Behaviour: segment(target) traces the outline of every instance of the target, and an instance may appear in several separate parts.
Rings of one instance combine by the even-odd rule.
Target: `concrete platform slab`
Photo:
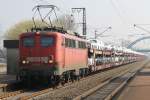
[[[150,72],[150,68],[145,68],[140,71],[141,72]]]
[[[140,75],[138,74],[127,86],[123,91],[119,97],[118,96],[117,100],[150,100],[150,74],[140,74]],[[150,73],[150,69],[146,69],[148,68],[145,69],[140,72],[141,73]]]
[[[7,84],[11,83],[16,82],[16,76],[14,75],[1,74],[0,75],[0,84]]]
[[[10,88],[16,83],[17,83],[16,78],[16,76],[14,75],[0,74],[0,93],[4,92]]]
[[[4,63],[0,63],[0,74],[6,74],[7,72],[7,65]]]

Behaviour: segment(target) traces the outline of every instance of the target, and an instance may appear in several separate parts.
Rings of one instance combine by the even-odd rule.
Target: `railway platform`
[[[7,84],[12,83],[16,81],[16,76],[14,75],[1,74],[0,75],[0,83],[1,83],[5,84],[3,83]]]
[[[7,72],[7,68],[6,65],[7,67],[6,63],[1,63],[0,61],[0,76],[2,74],[6,74]]]
[[[18,81],[16,81],[16,76],[14,75],[0,74],[0,92],[4,92],[5,91],[9,88],[14,84]]]
[[[126,87],[125,87],[117,98],[114,99],[118,100],[150,100],[150,93],[149,95],[150,91],[150,62],[146,67],[137,73],[136,75]]]

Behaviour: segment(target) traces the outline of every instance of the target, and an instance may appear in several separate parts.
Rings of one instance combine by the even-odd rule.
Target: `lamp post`
[[[83,33],[81,34],[85,35],[85,39],[86,37],[86,30],[87,32],[86,25],[86,8],[72,8],[72,12],[78,11],[76,12],[80,13],[81,10],[82,12],[82,23],[80,24],[84,25],[82,27],[82,31]]]

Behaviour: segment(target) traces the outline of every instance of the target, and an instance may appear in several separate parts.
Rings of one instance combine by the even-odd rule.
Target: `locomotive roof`
[[[64,34],[68,34],[80,37],[81,39],[81,37],[78,33],[67,30],[65,30],[61,27],[43,27],[41,28],[32,28],[30,32],[22,33],[22,35],[31,35],[35,33],[36,32],[41,32],[43,35],[43,33],[46,34],[48,32],[56,32]]]
[[[61,29],[52,28],[48,28],[40,29],[42,28],[37,28],[35,29],[31,29],[31,32],[27,32],[23,33],[20,35],[21,37],[26,36],[31,36],[37,34],[37,33],[41,35],[53,35],[58,34],[59,36],[59,34],[64,36],[65,37],[69,38],[74,39],[85,41],[87,40],[81,37],[76,33],[69,31],[65,31]]]

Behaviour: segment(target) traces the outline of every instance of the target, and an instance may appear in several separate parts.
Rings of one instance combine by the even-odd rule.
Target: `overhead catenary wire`
[[[123,13],[121,9],[122,9],[122,5],[121,8],[119,5],[121,4],[117,3],[119,1],[115,0],[115,3],[114,0],[109,0],[117,15],[120,19],[122,23],[122,25],[125,27],[123,27],[127,32],[131,31],[129,29],[129,25],[131,25],[132,27],[133,21],[134,20],[128,19],[128,18],[123,16],[123,14],[126,14],[124,13]]]
[[[110,3],[114,9],[117,15],[120,19],[123,24],[126,24],[126,22],[122,16],[122,15],[118,9],[118,8],[114,2],[113,0],[109,0],[110,2]]]
[[[119,1],[115,0],[115,3],[114,0],[109,0],[110,2],[110,3],[114,9],[114,10],[119,18],[120,18],[120,22],[121,21],[123,26],[125,26],[123,28],[127,31],[129,32],[129,24],[132,25],[133,21],[131,19],[127,19],[127,17],[124,17],[123,14],[124,14],[121,9],[123,7],[121,6],[120,8],[119,3],[116,3]]]

